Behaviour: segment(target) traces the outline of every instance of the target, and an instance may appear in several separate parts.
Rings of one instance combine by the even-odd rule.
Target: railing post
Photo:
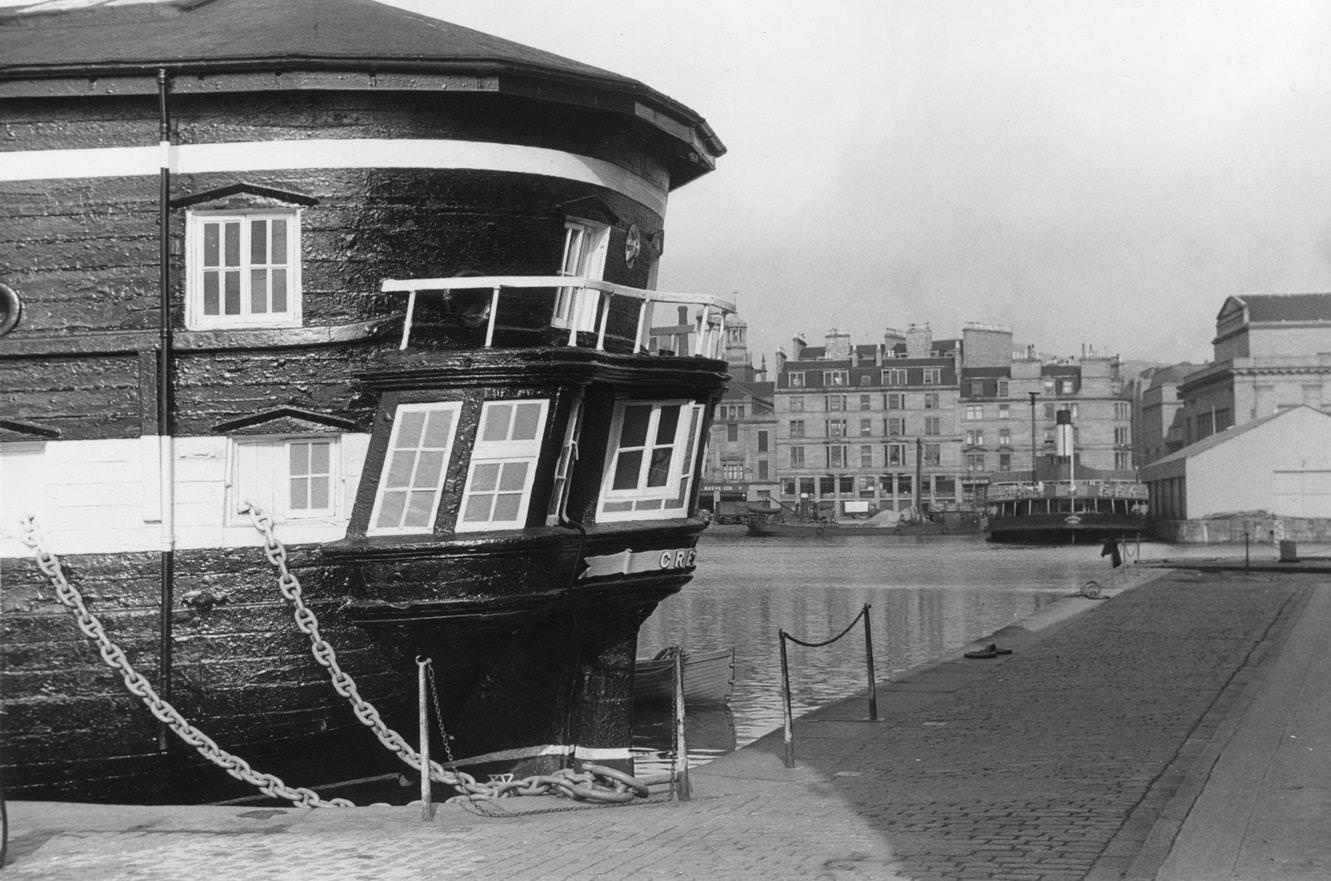
[[[780,654],[783,688],[783,728],[784,750],[784,763],[787,768],[794,768],[793,718],[786,636],[785,630],[779,630]]]
[[[495,286],[492,290],[492,296],[488,319],[485,343],[485,348],[492,347],[497,317],[497,313],[501,290],[500,286]]]
[[[405,350],[408,346],[409,337],[411,329],[417,295],[417,291],[413,288],[409,292],[407,305],[404,320],[402,337],[399,348],[401,350]]]
[[[691,788],[685,726],[686,714],[683,663],[683,652],[677,645],[674,655],[674,717],[677,767],[676,776],[676,793],[680,801],[691,801]]]
[[[432,662],[417,655],[418,671],[418,705],[420,774],[420,791],[422,807],[422,821],[429,821],[432,817],[429,745],[429,706],[427,694],[427,666]]]
[[[635,338],[634,353],[639,353],[644,349],[643,334],[646,325],[646,321],[651,302],[650,298],[643,298],[640,302]]]
[[[604,345],[608,322],[608,317],[612,292],[597,291],[599,309],[598,332],[596,348],[599,351],[604,351]]]
[[[863,608],[866,662],[868,681],[869,711],[869,721],[878,721],[876,686],[876,677],[871,630],[870,613],[871,605],[865,604]]]

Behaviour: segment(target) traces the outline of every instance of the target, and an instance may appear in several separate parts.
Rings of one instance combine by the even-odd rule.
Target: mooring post
[[[866,663],[868,682],[869,708],[869,721],[878,721],[876,686],[876,678],[871,629],[870,614],[871,604],[865,604],[862,611],[864,623]]]
[[[420,791],[422,807],[422,821],[432,820],[432,794],[430,776],[429,731],[429,707],[427,689],[427,666],[431,663],[430,659],[418,656],[416,660],[418,665],[418,724],[420,767]]]
[[[686,710],[683,667],[684,661],[682,649],[675,647],[673,668],[674,676],[674,717],[676,749],[676,793],[679,801],[689,801],[691,797],[691,788],[685,726]]]
[[[784,763],[787,768],[794,768],[793,720],[789,671],[785,630],[779,630],[781,669],[784,695],[783,706]]]

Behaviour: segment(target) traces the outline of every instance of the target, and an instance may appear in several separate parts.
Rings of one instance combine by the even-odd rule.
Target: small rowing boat
[[[734,680],[734,647],[727,647],[703,652],[684,652],[684,693],[686,705],[703,704],[723,704],[729,700]],[[674,692],[673,677],[675,647],[663,650],[652,658],[640,658],[635,661],[633,695],[636,702],[662,702],[671,700]]]

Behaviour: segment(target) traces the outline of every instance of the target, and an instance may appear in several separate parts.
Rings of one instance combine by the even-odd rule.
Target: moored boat
[[[1131,480],[1117,479],[1062,480],[1001,482],[992,484],[987,488],[988,521],[987,528],[989,540],[1028,542],[1095,542],[1107,539],[1140,535],[1145,529],[1148,493],[1146,486]]]
[[[734,647],[727,647],[705,651],[683,652],[683,681],[686,706],[721,704],[727,703],[733,690],[734,676]],[[665,649],[651,658],[638,658],[635,663],[633,693],[635,701],[643,703],[670,702],[675,696],[675,649]]]
[[[119,801],[212,801],[248,791],[168,735],[127,674],[103,666],[108,643],[197,729],[259,769],[307,786],[405,768],[362,727],[366,712],[348,704],[346,682],[397,732],[416,731],[418,659],[429,660],[443,732],[434,732],[434,754],[495,772],[541,773],[582,760],[628,767],[637,629],[659,602],[690,580],[702,528],[694,503],[709,417],[727,382],[720,350],[732,304],[715,296],[654,291],[668,192],[711,169],[724,148],[699,115],[634,80],[367,0],[261,3],[250,0],[187,0],[20,16],[0,26],[0,190],[11,209],[1,233],[0,284],[24,310],[0,338],[5,410],[0,425],[3,603],[0,668],[6,790],[11,797]],[[12,522],[34,513],[70,585],[104,626],[104,644],[80,634]],[[244,512],[251,502],[271,515],[271,531],[261,535]],[[332,646],[345,680],[324,669]],[[291,615],[293,584],[309,613]]]

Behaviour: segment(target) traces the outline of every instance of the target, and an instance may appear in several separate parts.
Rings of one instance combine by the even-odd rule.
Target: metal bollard
[[[676,792],[680,801],[691,801],[691,788],[685,726],[686,714],[683,667],[684,663],[683,651],[676,646],[673,669],[674,675],[674,715],[677,771],[676,776]]]
[[[865,604],[862,612],[864,620],[866,663],[868,681],[869,711],[869,721],[878,721],[876,685],[876,677],[870,621],[870,604]]]
[[[784,694],[783,713],[784,761],[786,767],[794,768],[793,719],[786,634],[784,630],[779,630],[781,668]]]
[[[422,806],[422,821],[432,820],[432,793],[430,776],[429,727],[429,707],[427,689],[427,667],[432,663],[430,659],[417,656],[418,672],[418,722],[420,769],[420,791]]]

